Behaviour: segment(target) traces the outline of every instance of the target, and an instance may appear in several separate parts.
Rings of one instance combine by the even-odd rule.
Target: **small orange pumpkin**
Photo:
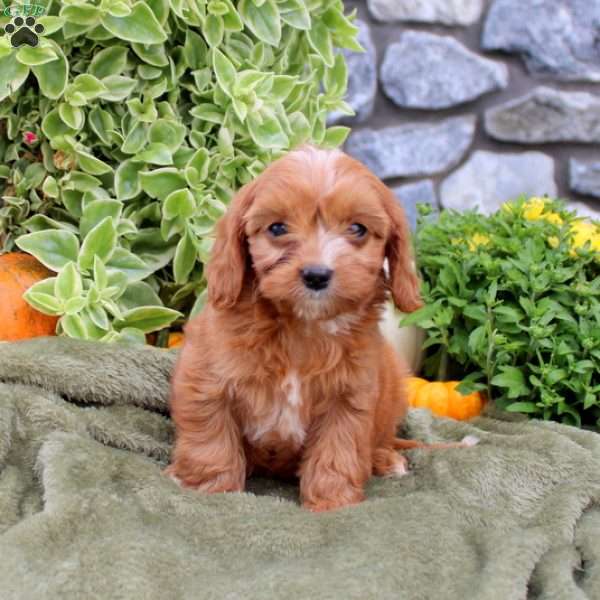
[[[182,346],[184,341],[184,334],[181,332],[173,332],[169,334],[167,345],[169,349],[173,348],[177,348]]]
[[[406,382],[409,404],[412,408],[428,408],[434,415],[453,418],[459,420],[469,419],[480,414],[484,404],[484,399],[482,393],[476,392],[467,395],[463,395],[455,389],[461,383],[457,381],[437,382],[430,382],[424,379],[416,377],[409,377]]]
[[[56,325],[59,317],[46,315],[36,310],[25,301],[22,296],[32,285],[54,274],[50,271],[29,254],[15,252],[0,255],[0,341],[12,341],[43,336],[55,335]]]

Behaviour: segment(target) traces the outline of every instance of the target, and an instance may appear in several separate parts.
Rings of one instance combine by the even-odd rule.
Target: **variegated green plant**
[[[161,329],[201,308],[204,297],[203,263],[210,249],[210,232],[237,188],[257,175],[269,162],[294,145],[309,140],[328,146],[340,145],[348,133],[345,127],[326,127],[326,115],[333,110],[351,111],[342,99],[346,88],[346,65],[336,46],[360,50],[351,16],[344,16],[342,0],[51,0],[39,22],[46,28],[37,47],[12,48],[6,35],[0,45],[0,252],[18,248],[32,254],[57,274],[28,290],[26,300],[42,312],[61,316],[58,331],[73,337],[109,340],[124,338],[143,341],[145,332]]]

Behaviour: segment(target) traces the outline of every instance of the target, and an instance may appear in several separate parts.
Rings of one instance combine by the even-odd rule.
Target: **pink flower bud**
[[[38,137],[35,133],[30,131],[26,131],[23,136],[24,142],[27,144],[32,144],[38,141]]]

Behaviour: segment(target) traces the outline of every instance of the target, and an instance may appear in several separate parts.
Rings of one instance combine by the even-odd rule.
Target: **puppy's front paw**
[[[365,499],[361,498],[354,501],[349,501],[337,499],[322,499],[311,502],[304,502],[303,507],[315,513],[333,511],[342,508],[359,504]]]
[[[191,471],[182,468],[175,463],[165,469],[164,474],[171,478],[179,485],[184,488],[191,489],[208,494],[228,492],[238,492],[244,490],[245,482],[245,474],[236,472],[232,470],[216,473],[209,473],[202,469]]]
[[[349,506],[357,505],[364,500],[364,494],[362,490],[353,486],[349,485],[345,487],[338,487],[336,491],[328,494],[311,494],[310,491],[304,494],[303,499],[303,507],[313,512],[323,512],[330,511]]]

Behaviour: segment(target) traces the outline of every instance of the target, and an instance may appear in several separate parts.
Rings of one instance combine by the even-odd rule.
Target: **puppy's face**
[[[322,319],[353,310],[372,296],[382,269],[386,243],[390,230],[389,218],[370,180],[346,165],[342,154],[307,150],[288,157],[257,183],[254,201],[245,218],[245,232],[259,293],[303,319]]]
[[[413,310],[419,306],[418,283],[412,270],[408,245],[408,230],[402,210],[389,190],[364,166],[339,151],[320,150],[309,146],[292,152],[274,163],[254,182],[242,189],[233,201],[227,214],[219,224],[213,256],[208,268],[209,298],[216,306],[229,307],[234,305],[244,284],[250,279],[260,295],[301,319],[329,319],[341,313],[352,311],[372,299],[382,272],[384,257],[388,257],[390,264],[390,286],[396,303],[402,310]]]

